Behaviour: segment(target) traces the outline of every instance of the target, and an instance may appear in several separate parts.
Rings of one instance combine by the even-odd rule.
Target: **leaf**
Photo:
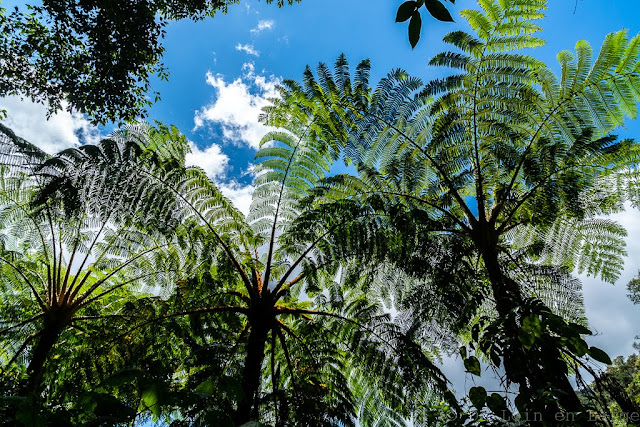
[[[396,22],[404,22],[409,19],[416,10],[418,6],[416,1],[407,1],[400,5],[397,11]]]
[[[214,385],[213,381],[210,379],[208,380],[203,382],[196,387],[194,391],[197,393],[209,396],[213,395],[214,389]]]
[[[479,338],[480,327],[481,326],[477,323],[473,325],[471,332],[472,340],[476,342],[477,342]]]
[[[161,412],[159,401],[159,388],[157,384],[153,384],[143,392],[141,396],[141,402],[144,406],[145,409],[149,409],[156,417],[160,416]]]
[[[466,359],[467,353],[466,347],[465,346],[461,346],[463,347],[460,347],[459,351],[462,358],[462,359]]]
[[[504,419],[506,419],[510,416],[510,412],[507,407],[504,397],[497,393],[493,393],[487,398],[486,403],[489,409],[495,414],[499,416]]]
[[[464,360],[464,364],[466,371],[474,375],[479,376],[481,375],[481,369],[479,361],[475,356],[472,356]]]
[[[484,406],[487,399],[487,394],[486,390],[482,387],[472,387],[469,392],[469,398],[474,406],[479,410]]]
[[[592,331],[588,328],[582,325],[575,323],[569,323],[569,327],[574,331],[581,335],[593,335]]]
[[[410,21],[408,30],[409,34],[409,40],[412,48],[415,48],[420,38],[421,26],[422,26],[420,13],[417,11],[415,11],[412,16]]]
[[[535,314],[531,314],[523,319],[522,329],[528,334],[536,337],[537,338],[541,337],[541,327],[539,317]]]
[[[445,6],[438,0],[426,0],[425,5],[430,14],[435,18],[440,21],[447,22],[454,22],[453,18]]]
[[[595,360],[605,364],[610,365],[613,363],[607,353],[600,349],[594,346],[590,347],[588,352],[591,357]]]
[[[585,355],[589,349],[588,345],[583,339],[575,337],[571,337],[567,342],[567,346],[577,357],[581,357]]]
[[[518,338],[523,345],[526,349],[530,349],[533,345],[535,341],[535,336],[532,334],[527,333],[524,329],[520,329],[519,331],[518,329]]]

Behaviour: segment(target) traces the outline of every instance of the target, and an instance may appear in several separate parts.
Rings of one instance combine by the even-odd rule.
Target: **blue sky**
[[[426,80],[440,76],[443,71],[427,67],[429,59],[443,49],[442,38],[446,32],[466,27],[459,17],[454,24],[440,23],[424,15],[422,39],[414,51],[409,47],[406,24],[394,24],[395,12],[401,0],[304,0],[299,4],[279,9],[275,4],[267,5],[265,1],[241,0],[241,4],[230,6],[228,14],[196,23],[187,20],[170,24],[167,29],[164,61],[170,72],[169,82],[154,81],[154,89],[161,93],[162,99],[150,109],[150,119],[176,125],[194,144],[190,162],[204,167],[230,198],[244,210],[248,208],[251,192],[251,162],[260,137],[267,131],[257,123],[257,115],[268,97],[275,94],[275,85],[283,78],[299,79],[307,63],[314,66],[320,61],[332,64],[339,53],[345,53],[353,67],[362,59],[371,58],[373,83],[394,68],[401,68]],[[555,55],[563,49],[572,49],[577,40],[587,39],[597,51],[607,33],[626,27],[632,35],[640,32],[640,0],[551,0],[546,19],[540,22],[547,45],[530,52],[550,64],[558,64]],[[600,333],[590,341],[615,355],[631,353],[634,335],[640,332],[640,306],[633,306],[625,296],[625,284],[637,270],[640,257],[640,213],[630,210],[614,217],[629,229],[629,258],[624,274],[615,287],[590,278],[584,278],[587,313],[592,325]],[[95,129],[81,116],[62,113],[46,121],[43,108],[13,97],[0,100],[0,108],[6,108],[10,116],[4,122],[20,135],[50,151],[78,144],[82,140],[94,140],[101,131]],[[618,134],[627,137],[640,138],[640,121],[629,122]],[[465,384],[459,361],[446,361],[455,383]],[[452,8],[454,18],[461,8],[477,7],[474,0],[458,0]]]
[[[258,139],[256,133],[264,132],[255,122],[256,106],[264,105],[261,99],[273,94],[273,84],[283,78],[299,79],[307,63],[314,66],[320,61],[331,64],[340,53],[345,53],[353,67],[362,59],[370,58],[372,62],[372,82],[377,81],[393,68],[401,68],[426,80],[442,75],[443,70],[427,66],[429,59],[443,49],[442,38],[446,32],[466,26],[460,18],[455,24],[442,23],[425,16],[422,39],[414,51],[410,48],[407,37],[407,25],[394,23],[395,11],[400,2],[387,0],[354,1],[336,0],[304,0],[299,4],[282,8],[260,1],[245,1],[231,7],[226,15],[220,14],[213,19],[195,23],[186,20],[170,24],[167,30],[165,62],[171,73],[169,82],[157,81],[153,87],[161,93],[162,99],[150,111],[150,118],[177,125],[201,150],[215,144],[210,154],[227,154],[224,172],[217,174],[220,180],[229,179],[246,185],[252,178],[246,173]],[[544,28],[543,37],[548,41],[547,45],[531,52],[548,63],[557,64],[555,56],[560,50],[572,48],[578,39],[588,39],[596,51],[607,33],[626,27],[634,34],[640,30],[640,3],[634,0],[553,0],[548,10],[548,16],[541,24]],[[459,9],[476,5],[472,0],[459,0],[453,8],[455,17]],[[640,132],[640,124],[629,124],[629,135]],[[201,126],[194,128],[196,116]],[[219,163],[216,172],[222,169]]]

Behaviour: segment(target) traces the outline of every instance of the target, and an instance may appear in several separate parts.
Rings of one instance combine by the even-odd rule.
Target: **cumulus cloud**
[[[45,151],[51,154],[66,148],[78,146],[84,143],[96,143],[101,137],[96,127],[92,126],[86,118],[79,114],[72,114],[63,110],[52,116],[47,120],[47,107],[43,105],[15,96],[0,98],[0,110],[7,110],[7,118],[3,120],[3,124],[10,128],[19,136],[34,144]]]
[[[191,152],[186,155],[185,161],[187,166],[199,166],[206,172],[209,177],[214,178],[219,177],[224,175],[228,166],[229,161],[229,157],[223,153],[221,148],[218,144],[213,144],[208,147],[201,149],[192,142],[189,142]]]
[[[257,149],[262,138],[271,129],[258,122],[258,118],[263,108],[269,104],[268,98],[278,97],[277,85],[281,82],[278,77],[256,74],[253,64],[244,64],[242,75],[231,82],[227,81],[224,76],[207,73],[206,80],[215,90],[215,101],[196,112],[194,119],[196,129],[207,125],[217,125],[221,127],[223,139],[236,144],[242,144]]]
[[[238,43],[235,47],[235,49],[239,51],[243,51],[248,54],[251,55],[255,56],[259,56],[259,51],[256,50],[253,45],[247,44],[242,44]]]
[[[224,196],[230,199],[236,208],[246,215],[249,213],[253,193],[255,189],[254,185],[243,185],[235,181],[231,181],[226,183],[218,183],[219,187]]]
[[[255,188],[251,185],[244,185],[235,180],[226,180],[229,166],[229,156],[222,152],[222,148],[217,144],[213,144],[208,147],[201,149],[192,142],[189,142],[191,152],[186,155],[185,163],[189,166],[200,166],[216,184],[223,194],[225,196],[230,199],[234,206],[246,215],[249,211],[253,192]],[[253,166],[250,165],[246,175],[253,175]]]
[[[608,284],[594,278],[580,277],[583,281],[586,312],[591,328],[596,332],[595,336],[587,338],[589,343],[605,350],[612,358],[619,355],[629,355],[635,351],[632,346],[635,336],[640,334],[640,306],[632,303],[627,296],[626,284],[637,274],[640,267],[640,211],[627,206],[626,210],[608,217],[624,226],[628,233],[627,242],[628,256],[625,263],[625,269],[615,285]]]
[[[260,20],[258,23],[257,27],[254,28],[250,30],[250,32],[256,34],[261,32],[265,30],[270,30],[274,28],[275,22],[272,20]]]

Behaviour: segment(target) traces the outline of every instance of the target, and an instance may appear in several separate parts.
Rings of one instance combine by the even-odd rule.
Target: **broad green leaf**
[[[479,376],[481,375],[481,369],[479,360],[474,356],[470,356],[470,357],[464,360],[464,364],[466,371],[474,375]]]
[[[495,414],[503,418],[506,418],[511,414],[507,407],[504,397],[496,393],[492,393],[486,400],[487,407]]]
[[[203,382],[196,387],[194,391],[197,393],[209,396],[213,395],[214,391],[215,391],[214,382],[210,379]]]
[[[605,364],[610,365],[613,363],[607,353],[600,349],[593,346],[589,348],[588,352],[591,357],[595,360]]]
[[[578,357],[582,357],[588,352],[589,348],[587,344],[583,339],[576,337],[572,337],[567,340],[567,344],[570,349],[572,349],[573,353]]]
[[[531,314],[523,319],[522,329],[528,334],[534,336],[538,339],[541,335],[541,327],[539,318],[536,314]]]
[[[153,384],[142,392],[141,398],[141,402],[145,409],[149,409],[156,417],[160,416],[161,412],[160,402],[160,392],[159,388],[157,384]]]
[[[482,387],[472,387],[469,392],[469,398],[474,406],[479,410],[484,406],[487,399],[487,394],[486,390]]]
[[[575,323],[569,323],[569,326],[572,330],[581,335],[592,335],[592,331],[588,328],[585,326]]]
[[[519,331],[518,329],[518,338],[519,340],[523,345],[526,349],[530,349],[533,345],[535,341],[535,337],[533,334],[527,333],[524,329],[520,329]]]

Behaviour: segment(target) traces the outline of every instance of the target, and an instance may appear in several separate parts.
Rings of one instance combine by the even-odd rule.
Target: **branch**
[[[39,331],[35,333],[34,333],[29,336],[15,353],[11,360],[5,365],[5,368],[1,370],[4,371],[9,368],[12,363],[17,359],[29,343],[32,340],[41,334],[44,331]]]
[[[539,124],[539,126],[527,145],[515,170],[509,185],[504,193],[506,195],[510,193],[514,185],[521,168],[524,164],[525,160],[529,153],[529,151],[538,138],[538,137],[547,123],[558,111],[564,104],[570,101],[581,93],[584,93],[586,89],[590,87],[606,81],[613,80],[617,77],[626,77],[634,73],[625,73],[623,74],[619,74],[613,75],[608,78],[586,85],[578,92],[571,90],[568,96],[552,109],[542,120]],[[502,209],[504,200],[501,200],[496,207]]]
[[[370,333],[375,337],[388,346],[395,352],[397,352],[396,347],[385,339],[381,337],[378,333],[371,329],[352,319],[343,316],[338,314],[327,312],[311,310],[292,308],[276,305],[275,307],[277,313],[296,315],[294,314],[311,315],[315,315],[331,317],[351,323],[366,331]]]
[[[286,280],[293,271],[299,264],[318,243],[339,226],[344,224],[340,223],[333,226],[327,231],[311,243],[307,249],[302,253],[284,274],[276,286],[274,287],[273,294],[277,294],[280,289],[284,286]]]
[[[0,335],[1,335],[13,329],[18,328],[34,321],[43,316],[44,316],[44,312],[39,314],[29,319],[9,327],[0,330]]]
[[[78,269],[78,273],[82,271],[91,253],[94,246],[97,242],[99,237],[102,233],[107,223],[111,213],[109,213],[106,220],[102,224],[95,237],[87,250],[86,254],[79,268]],[[67,291],[64,296],[64,301],[65,303],[70,300],[70,296],[79,275],[80,274],[76,274],[73,279]],[[80,288],[84,282],[88,277],[89,273],[87,273],[81,282],[78,288]]]
[[[276,318],[276,323],[278,324],[280,328],[290,335],[296,340],[300,343],[307,352],[313,361],[316,366],[320,366],[320,365],[316,359],[308,345],[296,334],[285,324],[280,320]]]
[[[231,249],[218,233],[214,229],[213,227],[199,211],[178,191],[170,185],[169,185],[163,180],[157,177],[151,173],[141,169],[140,172],[145,174],[158,181],[164,185],[172,192],[185,202],[191,209],[204,223],[214,236],[220,243],[227,254],[230,257],[235,268],[240,275],[248,292],[251,292],[251,285],[250,280]]]
[[[358,194],[385,194],[398,196],[418,201],[425,204],[430,207],[435,209],[448,216],[461,227],[467,232],[471,231],[469,227],[461,221],[449,211],[439,206],[419,197],[408,194],[396,192],[376,190],[378,191],[374,191],[361,193]],[[449,231],[454,232],[454,230],[441,230],[444,231]]]
[[[464,211],[472,227],[477,223],[477,220],[467,205],[457,191],[457,190],[448,176],[444,171],[444,170],[426,150],[409,137],[402,131],[384,119],[374,114],[373,116],[387,125],[404,137],[407,141],[421,152],[430,162],[444,181],[448,189],[458,204]]]
[[[296,381],[296,376],[294,372],[293,367],[286,343],[286,339],[279,328],[275,329],[278,336],[280,342],[282,346],[286,361],[287,361],[287,365],[291,375],[291,383],[294,394],[296,398],[300,398],[297,390]]]
[[[73,305],[77,307],[95,290],[106,281],[114,275],[138,259],[147,254],[163,247],[169,246],[171,244],[164,244],[166,245],[157,246],[142,252],[119,266],[108,274],[108,275],[97,281],[76,300]],[[74,291],[70,296],[68,300],[70,301],[74,299],[79,291],[83,284],[86,279],[82,279],[84,280],[78,285]]]
[[[116,339],[118,339],[126,335],[135,330],[148,325],[154,322],[170,318],[189,315],[196,314],[200,314],[220,312],[224,312],[241,313],[246,315],[249,311],[247,307],[237,306],[220,306],[218,307],[210,307],[177,313],[173,313],[155,318],[137,325],[134,327],[119,335]]]
[[[40,307],[43,311],[47,311],[47,307],[34,286],[24,273],[12,263],[5,258],[0,255],[0,261],[4,262],[11,267],[24,279],[26,283],[30,288]]]
[[[283,177],[276,206],[270,240],[266,266],[265,271],[264,284],[268,289],[269,284],[268,283],[271,272],[271,267],[275,242],[275,236],[278,217],[286,182],[289,171],[296,153],[302,141],[302,139],[306,134],[311,124],[311,121],[306,127],[304,131],[298,139],[298,143],[292,152]],[[258,289],[259,293],[262,289]]]

